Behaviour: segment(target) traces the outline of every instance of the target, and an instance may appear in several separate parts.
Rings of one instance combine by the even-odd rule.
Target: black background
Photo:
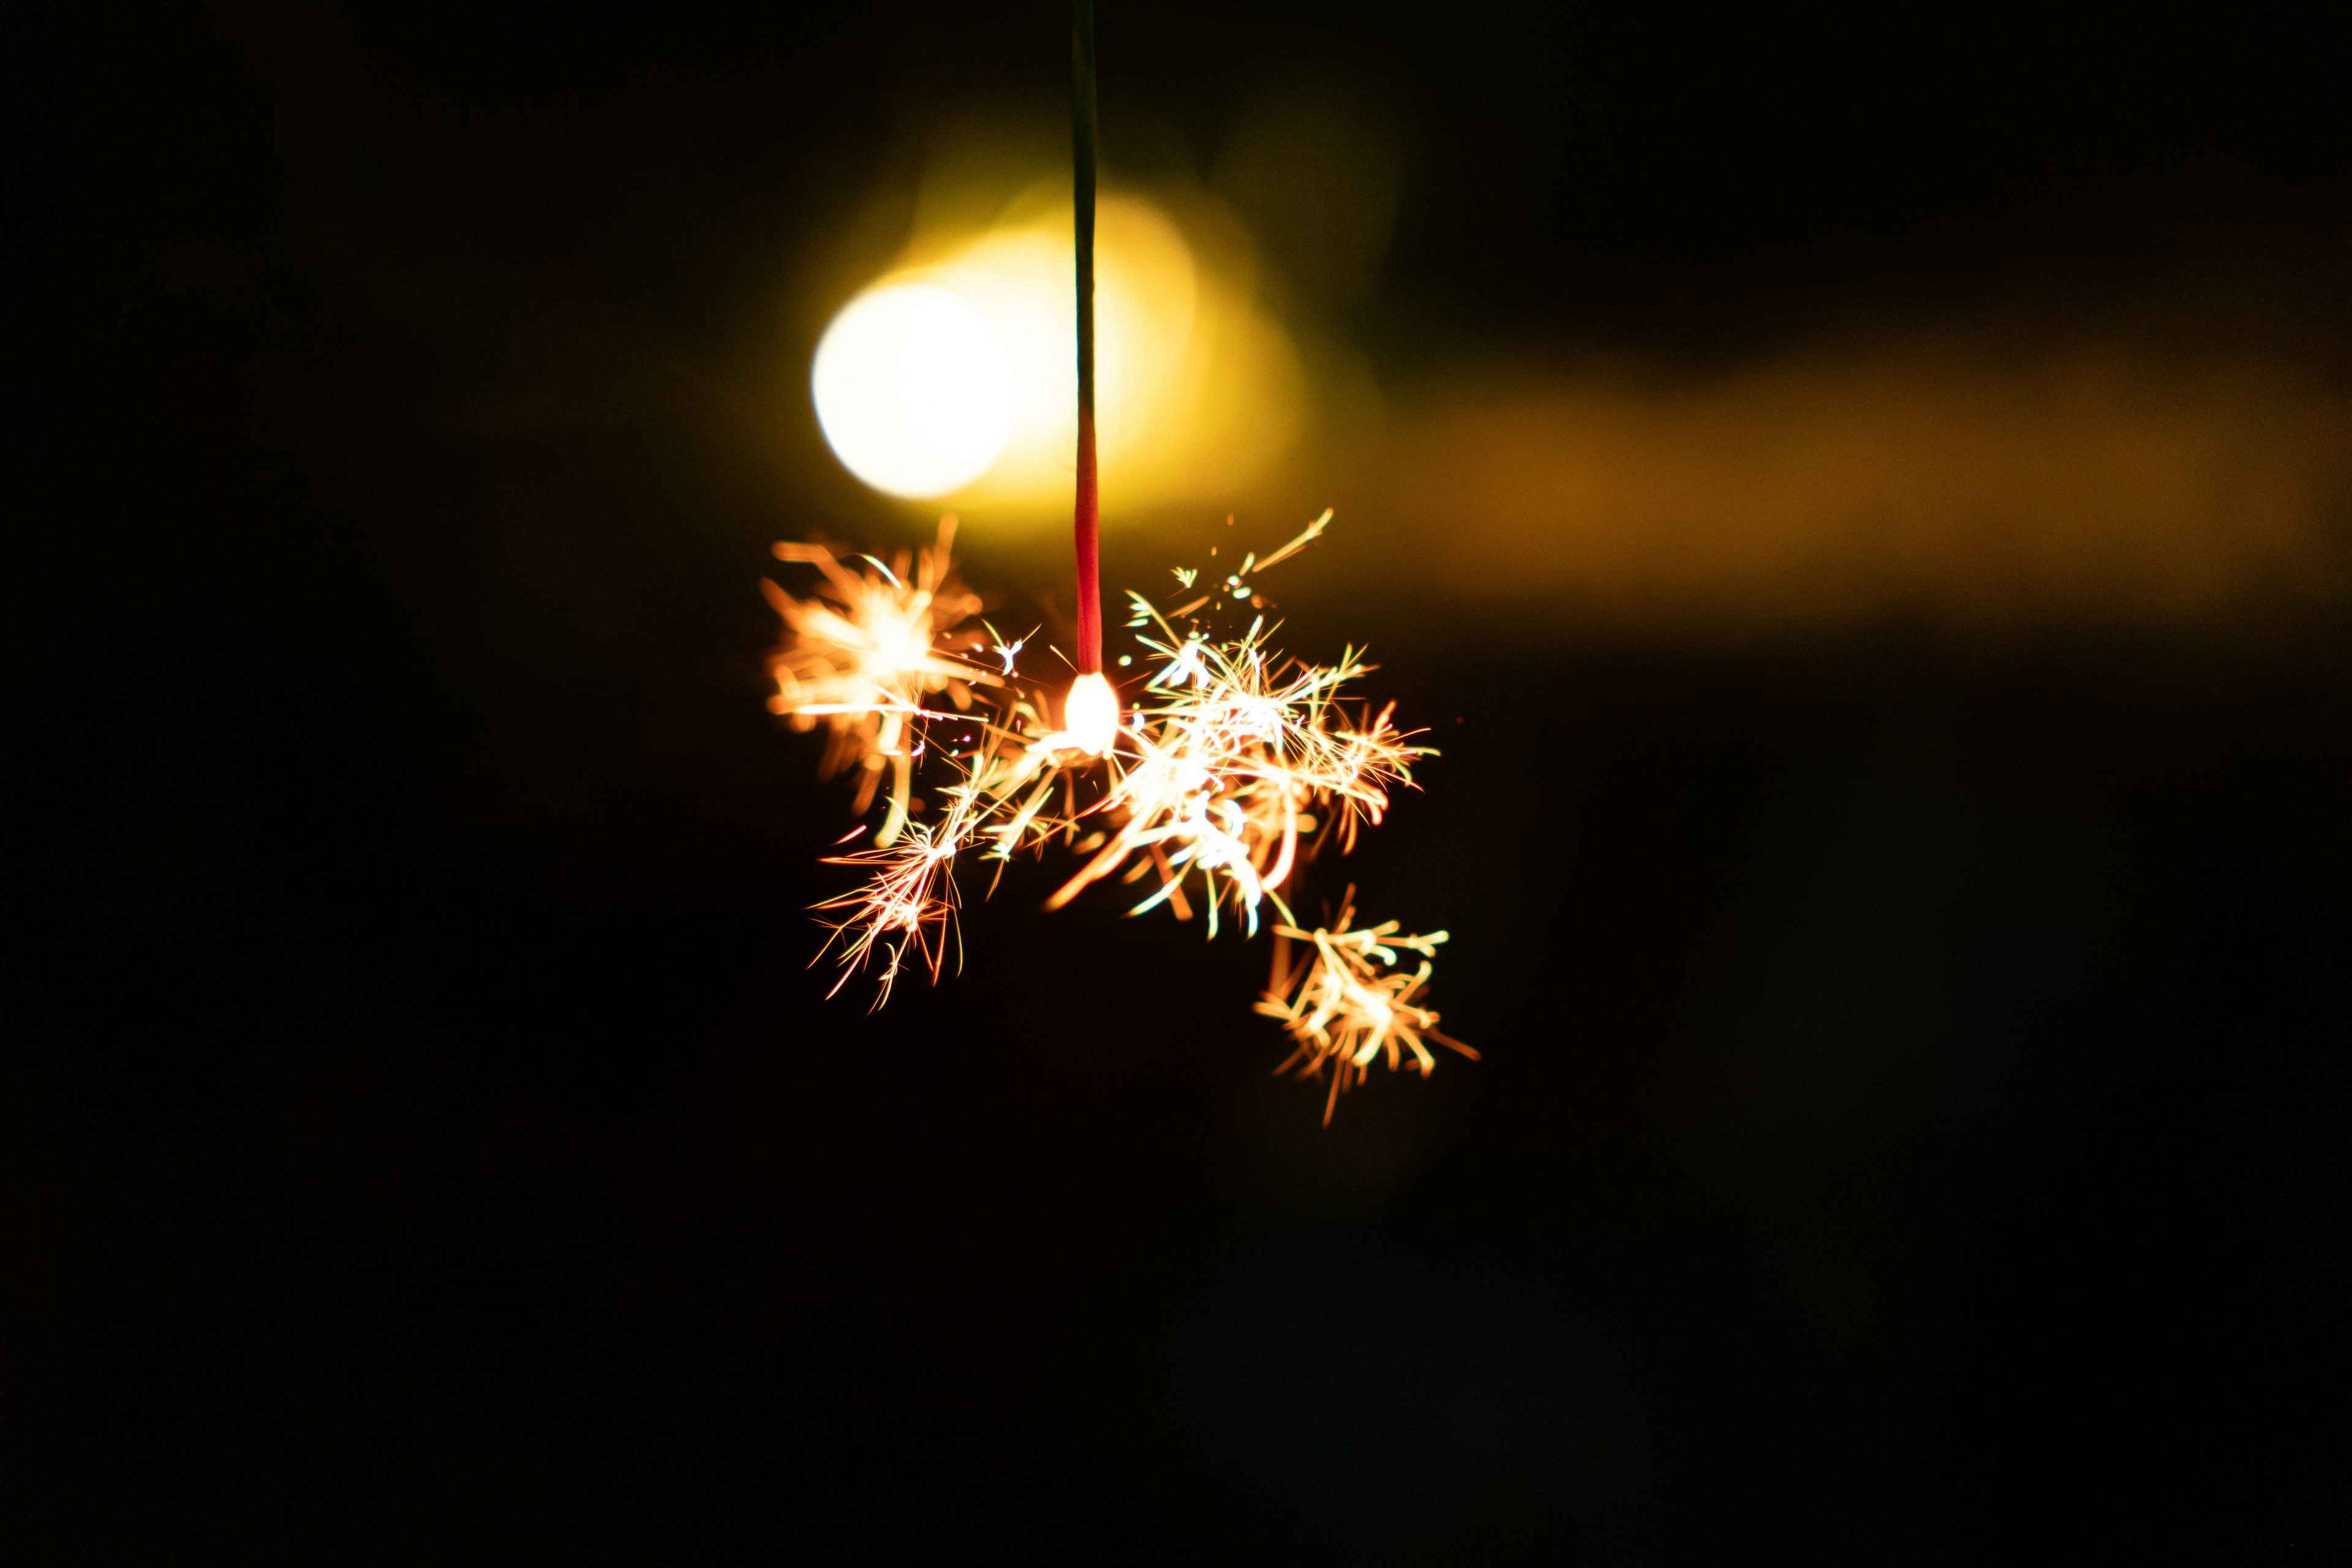
[[[24,247],[14,670],[23,971],[7,1153],[8,1509],[35,1561],[761,1555],[982,1542],[1110,1557],[1898,1561],[2172,1546],[2226,1562],[2320,1561],[2346,1542],[2344,892],[2352,621],[2328,599],[2155,628],[2042,624],[1959,639],[1902,619],[1775,638],[1506,632],[1441,610],[1371,632],[1391,694],[1445,752],[1349,869],[1412,924],[1452,927],[1435,1001],[1486,1059],[1351,1095],[1328,1133],[1247,1005],[1263,952],[1082,909],[1044,921],[1021,874],[966,929],[966,973],[870,1016],[803,966],[844,803],[761,708],[767,542],[815,530],[902,537],[802,428],[754,462],[715,415],[762,354],[805,355],[826,300],[781,308],[778,278],[831,279],[836,235],[954,110],[1055,110],[1067,54],[1060,9],[252,5],[38,15],[18,24]],[[2347,33],[2325,8],[1458,8],[1378,23],[1352,8],[1200,5],[1102,21],[1108,154],[1146,113],[1203,150],[1260,94],[1333,86],[1392,118],[1409,174],[1381,286],[1347,321],[1386,372],[1441,365],[1501,342],[1706,367],[1826,330],[1988,307],[2057,321],[2136,289],[2172,300],[2166,331],[2263,344],[2346,383]],[[1301,646],[1365,636],[1366,606],[1306,605]]]

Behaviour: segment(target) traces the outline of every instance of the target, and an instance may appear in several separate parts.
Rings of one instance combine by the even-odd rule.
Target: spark
[[[1009,679],[1014,675],[1017,658],[1026,646],[1026,637],[1016,639],[1007,645],[992,626],[983,621],[982,626],[987,634],[989,652],[1001,661],[1003,676]]]
[[[971,709],[974,686],[997,684],[1001,678],[969,664],[960,656],[980,646],[980,635],[957,629],[981,608],[980,601],[955,576],[950,553],[955,524],[952,515],[942,518],[935,544],[917,553],[911,584],[903,551],[894,567],[868,555],[864,574],[850,571],[835,552],[823,544],[779,542],[772,552],[782,561],[816,565],[824,585],[804,600],[763,579],[763,591],[785,624],[785,638],[767,664],[777,689],[767,706],[803,731],[823,720],[831,732],[821,769],[826,777],[853,765],[860,774],[854,809],[862,815],[872,805],[886,763],[894,776],[889,809],[875,845],[888,847],[905,828],[911,779],[914,728],[921,720],[948,717],[925,710],[923,699],[943,691],[960,710]]]
[[[1262,561],[1256,561],[1254,553],[1245,558],[1243,573],[1246,574],[1251,571],[1253,563],[1261,571],[1287,560],[1321,537],[1328,527],[1333,516],[1333,510],[1328,508],[1301,532]]]
[[[950,519],[913,566],[873,560],[857,574],[822,545],[777,545],[780,558],[817,563],[830,590],[805,602],[769,588],[790,633],[772,662],[780,691],[770,706],[807,729],[821,716],[832,726],[828,770],[856,762],[866,773],[858,806],[869,805],[885,761],[898,775],[888,819],[868,846],[827,859],[864,874],[855,889],[820,903],[843,973],[874,971],[880,1004],[910,964],[939,977],[960,912],[955,865],[968,850],[996,865],[1061,844],[1087,858],[1045,902],[1059,909],[1099,881],[1142,886],[1130,915],[1165,907],[1181,921],[1199,910],[1213,938],[1230,917],[1254,936],[1271,911],[1276,942],[1274,976],[1256,1011],[1280,1019],[1297,1047],[1282,1068],[1310,1079],[1332,1068],[1331,1106],[1379,1056],[1430,1072],[1432,1042],[1476,1056],[1442,1033],[1423,999],[1444,933],[1398,936],[1398,921],[1355,930],[1353,887],[1331,926],[1307,928],[1291,910],[1298,874],[1321,849],[1352,850],[1360,828],[1380,822],[1429,747],[1349,692],[1374,667],[1356,647],[1324,665],[1278,653],[1263,614],[1239,636],[1216,636],[1195,618],[1206,597],[1165,610],[1131,593],[1129,624],[1149,671],[1122,696],[1101,673],[1080,675],[1058,704],[1016,664],[1028,638],[1008,642],[992,626],[962,631],[979,604],[953,575]],[[952,774],[929,821],[908,820],[908,781],[917,760]],[[1329,511],[1263,561],[1247,557],[1243,573],[1261,572],[1295,555],[1328,526]],[[929,711],[924,700],[943,690],[959,711]],[[1310,943],[1314,958],[1293,972],[1292,943]],[[1417,971],[1398,969],[1399,952],[1420,954]],[[1198,574],[1176,571],[1180,591]]]
[[[971,835],[973,793],[967,788],[949,792],[949,807],[938,823],[910,825],[896,843],[829,858],[824,863],[871,868],[871,876],[858,888],[816,905],[817,910],[845,910],[830,926],[832,933],[818,957],[839,942],[843,947],[843,970],[828,995],[835,994],[850,976],[880,954],[876,1008],[886,1003],[895,981],[910,956],[922,960],[936,981],[943,958],[943,933],[952,926],[958,904],[951,862]]]
[[[1306,929],[1287,924],[1276,928],[1273,967],[1267,990],[1254,1010],[1281,1021],[1297,1048],[1276,1070],[1313,1079],[1328,1066],[1333,1072],[1323,1121],[1328,1125],[1339,1094],[1366,1079],[1371,1063],[1385,1054],[1391,1070],[1404,1065],[1407,1054],[1424,1079],[1434,1070],[1433,1042],[1476,1060],[1476,1050],[1438,1031],[1439,1015],[1418,1001],[1433,975],[1434,950],[1449,939],[1444,930],[1424,935],[1400,935],[1396,920],[1366,928],[1353,927],[1355,889],[1351,886],[1332,925]],[[1291,942],[1310,943],[1314,956],[1306,965],[1292,968]],[[1398,949],[1419,954],[1422,962],[1409,974],[1399,968]]]
[[[1159,635],[1137,639],[1160,663],[1113,760],[1114,781],[1097,812],[1116,826],[1103,847],[1047,903],[1056,909],[1143,851],[1165,857],[1160,889],[1134,908],[1137,914],[1174,900],[1174,889],[1193,871],[1202,876],[1208,928],[1215,935],[1221,906],[1237,908],[1254,935],[1264,901],[1290,919],[1280,890],[1298,862],[1300,832],[1317,806],[1350,848],[1360,822],[1378,822],[1388,808],[1391,786],[1410,784],[1412,761],[1430,752],[1395,730],[1390,710],[1349,721],[1339,699],[1345,686],[1372,668],[1352,648],[1335,665],[1319,666],[1268,653],[1263,616],[1241,638],[1225,643],[1177,633],[1147,600],[1131,595],[1136,617]]]

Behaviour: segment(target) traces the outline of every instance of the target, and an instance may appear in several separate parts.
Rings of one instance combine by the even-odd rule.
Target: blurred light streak
[[[2053,353],[2031,361],[1954,349],[1892,349],[1784,362],[1706,382],[1661,386],[1599,375],[1463,378],[1393,401],[1391,417],[1356,437],[1356,461],[1318,460],[1369,534],[1415,560],[1414,595],[1433,590],[1462,601],[1552,603],[1602,622],[1697,626],[1833,621],[1905,612],[1957,619],[2197,615],[2273,595],[2341,592],[2352,516],[2352,402],[2310,375],[2268,362],[2185,365],[2120,351]]]

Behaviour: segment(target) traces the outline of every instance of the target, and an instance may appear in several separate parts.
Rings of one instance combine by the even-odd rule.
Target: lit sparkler
[[[778,545],[779,556],[818,563],[833,592],[823,600],[800,601],[772,591],[793,635],[777,658],[780,712],[835,725],[827,762],[863,761],[870,782],[888,761],[899,779],[884,836],[829,861],[864,872],[859,886],[823,903],[843,973],[875,973],[878,1006],[910,963],[939,976],[958,919],[957,860],[969,851],[995,863],[1065,844],[1089,857],[1046,902],[1060,909],[1097,882],[1147,883],[1133,915],[1165,906],[1181,921],[1201,910],[1213,938],[1229,913],[1254,935],[1267,907],[1276,919],[1275,972],[1257,1011],[1281,1019],[1298,1047],[1279,1070],[1333,1074],[1331,1095],[1363,1079],[1375,1058],[1431,1071],[1429,1042],[1475,1054],[1436,1030],[1437,1015],[1422,1001],[1444,933],[1398,936],[1396,922],[1354,930],[1353,889],[1333,926],[1305,929],[1293,915],[1291,885],[1320,848],[1352,849],[1360,827],[1378,824],[1428,749],[1395,725],[1392,709],[1349,702],[1349,688],[1374,667],[1354,647],[1328,665],[1276,653],[1262,613],[1236,637],[1205,630],[1202,611],[1248,595],[1255,573],[1295,555],[1328,526],[1328,512],[1264,561],[1248,556],[1223,595],[1201,595],[1170,610],[1131,593],[1129,626],[1150,668],[1127,711],[1103,678],[1092,716],[1065,697],[1057,725],[1049,695],[1018,668],[1022,642],[962,628],[978,603],[955,579],[947,534],[919,558],[910,584],[905,562],[856,574],[823,546]],[[908,782],[919,759],[951,774],[929,821],[908,819]],[[928,710],[925,696],[948,692],[957,712]],[[1422,955],[1415,972],[1396,970],[1398,951]],[[1313,959],[1294,967],[1292,943],[1311,943]]]
[[[1352,886],[1331,926],[1303,928],[1292,914],[1290,889],[1320,847],[1351,850],[1360,826],[1379,823],[1418,758],[1434,754],[1395,726],[1392,708],[1349,707],[1348,688],[1373,668],[1354,647],[1323,666],[1275,652],[1262,612],[1238,637],[1213,634],[1216,610],[1265,608],[1252,579],[1321,537],[1329,511],[1262,561],[1252,553],[1218,585],[1168,611],[1132,593],[1129,626],[1152,668],[1127,710],[1103,670],[1093,384],[1094,52],[1091,0],[1075,0],[1073,100],[1078,400],[1075,521],[1077,593],[1076,677],[1057,706],[1016,665],[1024,644],[968,625],[982,606],[953,572],[951,516],[929,550],[855,572],[824,545],[777,543],[779,559],[816,565],[824,585],[806,600],[764,584],[787,631],[769,667],[778,689],[769,706],[798,728],[829,727],[824,772],[858,768],[857,812],[869,810],[886,764],[894,775],[887,816],[870,846],[829,859],[866,874],[858,887],[822,902],[843,974],[876,970],[878,1007],[909,963],[938,977],[959,917],[956,860],[968,850],[997,863],[1063,844],[1088,858],[1046,902],[1060,909],[1099,880],[1157,881],[1129,913],[1167,906],[1180,921],[1192,918],[1192,884],[1212,938],[1229,911],[1255,936],[1265,906],[1276,916],[1273,976],[1256,1011],[1281,1021],[1297,1047],[1278,1071],[1333,1075],[1326,1110],[1379,1058],[1432,1072],[1431,1042],[1475,1058],[1476,1052],[1436,1031],[1438,1016],[1423,1000],[1444,932],[1400,936],[1396,921],[1356,930]],[[922,759],[954,774],[928,821],[910,821],[914,766]],[[1293,970],[1291,943],[1310,943],[1314,957]],[[1194,589],[1197,571],[1175,568],[1180,592]],[[934,711],[925,702],[943,692],[957,711]],[[1399,951],[1420,955],[1412,973],[1399,968]]]

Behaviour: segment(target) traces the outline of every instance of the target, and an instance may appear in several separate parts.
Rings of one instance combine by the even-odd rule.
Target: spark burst
[[[1411,762],[1430,749],[1410,745],[1392,725],[1392,708],[1349,723],[1339,700],[1345,686],[1372,668],[1352,648],[1335,666],[1317,666],[1268,652],[1262,616],[1239,640],[1220,642],[1176,628],[1143,596],[1131,594],[1132,625],[1160,633],[1137,639],[1159,665],[1113,758],[1113,783],[1097,811],[1117,827],[1101,848],[1047,903],[1055,909],[1144,851],[1161,873],[1160,888],[1132,912],[1169,902],[1186,919],[1181,890],[1188,868],[1201,872],[1209,933],[1216,934],[1220,906],[1236,906],[1255,935],[1262,900],[1289,919],[1279,890],[1297,864],[1300,835],[1331,826],[1350,849],[1359,823],[1381,819],[1391,785],[1411,784]],[[1320,532],[1322,519],[1298,542]]]
[[[854,810],[862,816],[872,804],[886,763],[894,776],[889,812],[875,843],[885,847],[896,841],[906,824],[919,721],[946,716],[925,711],[922,699],[943,691],[961,711],[971,708],[973,687],[998,684],[999,678],[967,662],[962,656],[982,645],[981,634],[957,629],[981,611],[981,601],[956,578],[950,552],[955,526],[953,515],[942,518],[935,544],[918,552],[911,583],[905,552],[890,566],[867,555],[864,573],[850,572],[835,552],[823,544],[778,542],[772,552],[782,561],[816,565],[825,585],[809,599],[795,598],[772,581],[761,582],[769,601],[784,621],[787,637],[768,665],[778,691],[769,699],[769,709],[805,731],[823,719],[830,731],[822,768],[825,777],[853,765],[860,774]]]
[[[886,763],[896,782],[884,824],[870,846],[829,858],[864,873],[858,886],[819,905],[842,967],[834,993],[861,970],[874,971],[878,1007],[910,963],[939,976],[960,915],[956,863],[968,853],[995,863],[1063,845],[1088,857],[1046,902],[1060,909],[1097,882],[1148,883],[1131,915],[1165,906],[1181,921],[1200,911],[1212,938],[1230,916],[1255,936],[1265,909],[1276,917],[1274,972],[1257,1011],[1281,1020],[1298,1048],[1277,1070],[1333,1077],[1325,1115],[1378,1058],[1430,1073],[1429,1041],[1476,1057],[1441,1032],[1423,998],[1444,933],[1399,937],[1397,922],[1354,930],[1353,887],[1332,927],[1302,927],[1290,907],[1294,883],[1321,849],[1352,850],[1360,827],[1379,824],[1418,759],[1435,753],[1396,727],[1392,708],[1349,701],[1349,688],[1374,668],[1356,647],[1324,666],[1276,652],[1262,613],[1236,637],[1205,630],[1202,612],[1219,602],[1261,605],[1251,580],[1321,536],[1329,512],[1263,561],[1249,555],[1223,585],[1168,611],[1132,593],[1129,624],[1149,669],[1129,709],[1082,714],[1083,680],[1062,706],[1017,669],[1023,643],[964,626],[982,606],[953,574],[951,519],[919,559],[853,572],[823,545],[778,544],[779,558],[817,564],[829,591],[803,601],[769,585],[788,635],[770,663],[780,688],[770,707],[803,729],[828,722],[825,772],[859,767],[858,811],[870,809]],[[920,758],[949,774],[929,821],[914,821],[909,781]],[[1398,949],[1421,955],[1411,974],[1396,970]],[[945,691],[954,713],[926,709],[925,699]],[[1310,943],[1314,957],[1294,968],[1292,943]]]
[[[1355,889],[1351,885],[1331,926],[1303,929],[1286,924],[1276,928],[1272,978],[1255,1011],[1280,1020],[1297,1047],[1276,1074],[1295,1068],[1303,1079],[1316,1079],[1328,1065],[1333,1072],[1323,1121],[1328,1125],[1339,1094],[1366,1079],[1370,1064],[1384,1054],[1391,1070],[1405,1065],[1406,1054],[1424,1079],[1435,1069],[1430,1041],[1475,1060],[1479,1053],[1437,1030],[1438,1014],[1417,1001],[1433,974],[1434,949],[1450,939],[1444,930],[1424,936],[1398,934],[1401,923],[1391,920],[1369,928],[1353,927]],[[1294,970],[1289,945],[1294,942],[1310,944],[1313,956]],[[1398,949],[1421,955],[1420,964],[1409,974],[1399,970]]]

